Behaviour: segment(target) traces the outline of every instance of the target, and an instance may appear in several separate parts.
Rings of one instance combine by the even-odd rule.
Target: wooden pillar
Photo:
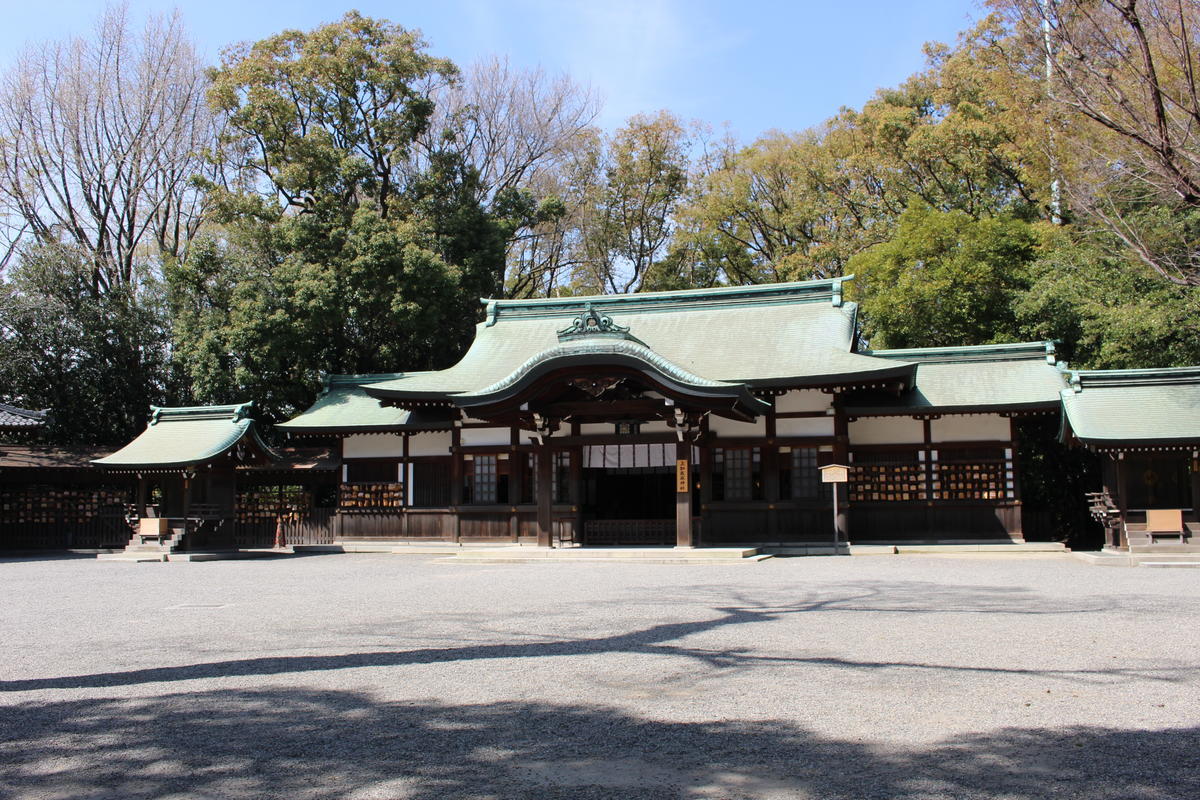
[[[923,445],[925,454],[924,467],[924,484],[925,490],[924,517],[924,526],[927,538],[933,538],[935,519],[933,479],[934,466],[933,457],[934,447],[932,439],[932,419],[927,416],[921,418],[923,429]]]
[[[833,399],[835,440],[833,446],[833,455],[834,463],[849,465],[848,421],[842,405],[840,396],[835,394]],[[832,491],[838,492],[838,513],[835,520],[838,541],[847,545],[850,543],[850,527],[848,521],[848,508],[849,504],[848,483],[834,483]]]
[[[691,454],[691,443],[687,441],[679,441],[676,445],[676,547],[687,548],[693,547],[692,520],[692,482],[690,458]]]
[[[409,513],[409,500],[413,495],[414,487],[410,486],[413,471],[410,466],[410,433],[406,431],[402,435],[402,457],[398,469],[403,495],[402,499],[400,532],[402,537],[408,538],[410,522]]]
[[[552,516],[553,482],[553,463],[552,452],[549,444],[545,443],[537,448],[536,455],[537,479],[536,483],[537,495],[536,499],[537,507],[538,535],[537,543],[538,547],[553,547]]]
[[[769,541],[780,541],[780,525],[777,506],[780,496],[779,463],[778,448],[776,441],[776,413],[774,407],[774,398],[772,398],[772,407],[765,416],[764,424],[765,430],[765,445],[763,449],[761,463],[763,486],[763,499],[768,503],[766,536]]]
[[[1023,505],[1020,488],[1020,471],[1018,451],[1019,445],[1019,431],[1014,417],[1009,417],[1010,429],[1010,445],[1013,457],[1006,463],[1006,487],[1007,480],[1011,479],[1012,483],[1011,491],[1007,492],[1009,498],[1012,502],[1012,521],[1013,527],[1007,531],[1012,538],[1024,541],[1023,518]]]
[[[570,481],[568,502],[572,505],[573,533],[572,539],[576,545],[582,543],[583,517],[583,474],[582,470],[583,454],[583,446],[573,447],[570,456]]]
[[[187,520],[190,514],[192,483],[192,477],[187,473],[182,473],[182,487],[183,491],[182,506],[182,515],[184,519],[184,528],[186,532],[188,527]]]
[[[138,474],[138,480],[136,500],[136,511],[139,518],[143,518],[148,516],[147,511],[148,480],[144,474]]]
[[[1113,545],[1117,547],[1128,547],[1126,528],[1128,512],[1127,467],[1122,452],[1113,455],[1116,478],[1117,495],[1116,502],[1119,512],[1119,526],[1113,537]]]
[[[463,456],[461,449],[461,427],[456,423],[452,429],[452,440],[451,451],[452,455],[451,468],[451,487],[450,497],[453,516],[453,539],[456,543],[460,541],[461,527],[461,519],[460,510],[463,500],[463,487],[464,479]]]
[[[509,532],[511,540],[515,543],[519,542],[520,526],[520,520],[518,510],[522,494],[523,462],[524,454],[518,451],[519,441],[519,429],[515,427],[510,427],[510,442],[508,468],[508,494],[507,501],[510,506]]]
[[[1190,483],[1191,495],[1190,504],[1197,521],[1200,522],[1200,452],[1192,451],[1190,463]]]

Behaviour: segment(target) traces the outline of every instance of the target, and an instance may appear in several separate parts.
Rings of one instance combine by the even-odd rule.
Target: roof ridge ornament
[[[574,318],[571,325],[557,332],[558,340],[563,341],[586,336],[600,335],[624,338],[629,338],[629,327],[617,325],[609,315],[599,313],[589,301],[580,315]]]

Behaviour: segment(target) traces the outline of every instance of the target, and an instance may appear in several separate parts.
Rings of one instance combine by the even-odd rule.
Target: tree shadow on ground
[[[1055,669],[948,664],[913,661],[856,660],[827,656],[771,655],[743,647],[704,647],[680,641],[729,627],[768,622],[795,614],[841,612],[901,612],[1046,614],[1051,613],[1085,614],[1095,609],[1083,605],[1063,610],[1038,608],[1031,600],[1005,587],[992,594],[972,592],[965,595],[932,585],[916,584],[901,592],[895,584],[884,590],[877,587],[857,587],[777,604],[756,603],[736,592],[723,598],[739,604],[710,607],[706,618],[666,623],[606,635],[528,639],[520,636],[517,641],[458,643],[449,646],[360,651],[323,655],[285,655],[236,658],[201,663],[151,667],[99,673],[6,680],[0,680],[0,693],[29,691],[116,687],[203,679],[311,673],[350,668],[385,667],[508,659],[533,659],[596,655],[614,653],[685,657],[715,670],[766,665],[814,665],[861,670],[903,669],[1040,676],[1080,682],[1096,682],[1127,678],[1169,682],[1193,680],[1199,671],[1194,666],[1122,667]],[[492,638],[514,636],[499,631]]]
[[[1060,798],[1173,800],[1200,797],[1200,729],[1134,731],[1079,727],[1067,729],[1006,729],[924,747],[879,749],[859,742],[825,738],[790,724],[765,722],[673,722],[641,718],[601,707],[523,703],[451,706],[436,703],[380,702],[357,692],[286,689],[181,693],[143,699],[89,699],[47,703],[31,702],[9,707],[0,723],[0,797],[173,798],[459,798],[820,798],[824,800],[970,798],[1016,800]]]

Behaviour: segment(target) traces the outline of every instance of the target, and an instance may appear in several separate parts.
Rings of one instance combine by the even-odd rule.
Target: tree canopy
[[[256,400],[276,419],[311,402],[321,373],[433,369],[452,363],[469,343],[483,296],[523,297],[701,287],[858,274],[850,290],[862,304],[863,333],[876,348],[1054,338],[1079,367],[1162,366],[1200,361],[1200,168],[1196,5],[1178,0],[990,0],[990,13],[951,44],[927,44],[925,68],[856,108],[844,108],[810,131],[764,131],[747,139],[650,108],[608,131],[595,125],[601,102],[586,84],[486,55],[460,68],[435,52],[418,31],[353,12],[308,31],[290,30],[229,48],[206,71],[179,18],[151,19],[138,35],[123,10],[106,12],[92,36],[30,48],[0,81],[0,218],[5,224],[0,334],[6,402],[59,409],[54,436],[63,441],[118,441],[134,429],[146,404]]]

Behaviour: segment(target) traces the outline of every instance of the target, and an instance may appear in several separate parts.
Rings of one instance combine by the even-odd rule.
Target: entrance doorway
[[[673,544],[675,539],[675,485],[674,444],[657,443],[651,444],[592,446],[583,447],[582,490],[583,544],[592,546],[615,545],[638,546]]]

